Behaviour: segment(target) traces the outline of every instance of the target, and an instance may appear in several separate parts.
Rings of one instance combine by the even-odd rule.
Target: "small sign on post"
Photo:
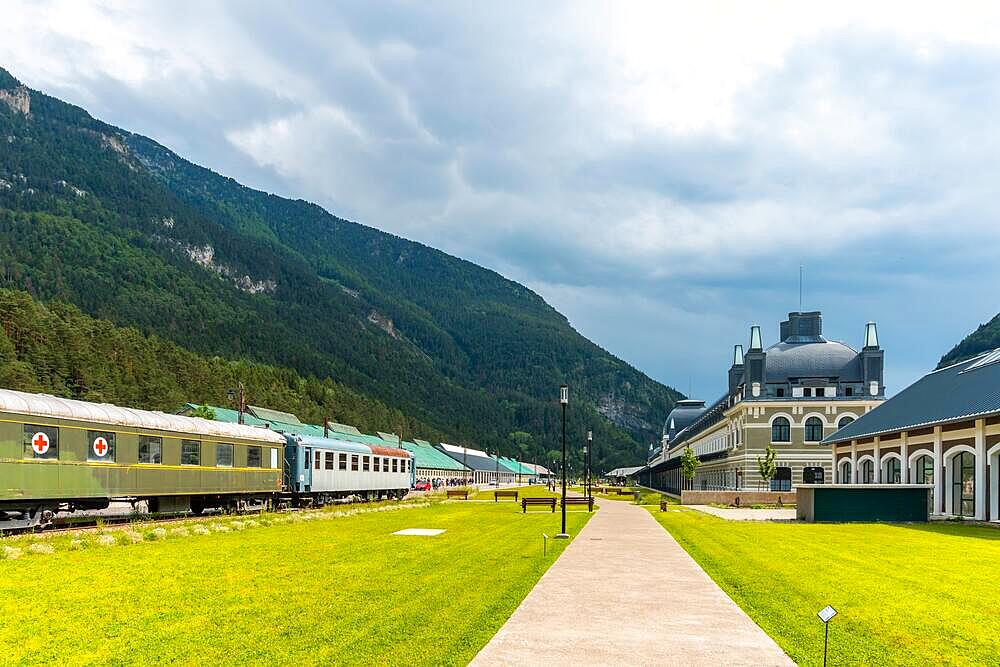
[[[542,534],[543,538],[543,557],[547,555],[547,539],[550,537],[545,533]]]
[[[825,630],[824,643],[824,658],[823,663],[825,667],[827,663],[828,636],[829,630],[829,621],[838,613],[832,606],[828,605],[819,611],[817,615],[824,623]]]

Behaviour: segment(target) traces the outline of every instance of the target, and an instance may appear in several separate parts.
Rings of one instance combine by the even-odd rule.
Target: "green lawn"
[[[55,554],[33,553],[28,538],[1,540],[0,544],[21,550],[20,558],[0,560],[0,649],[3,663],[52,664],[110,663],[259,664],[466,664],[497,631],[568,542],[548,541],[548,556],[542,556],[542,532],[553,535],[559,531],[559,515],[539,512],[522,515],[512,504],[436,503],[431,506],[304,521],[263,517],[273,523],[235,530],[245,519],[217,519],[197,525],[229,525],[233,531],[177,536],[169,532],[164,540],[100,547],[90,532],[84,550],[69,551],[70,536],[42,540],[55,547]],[[447,529],[436,537],[401,537],[389,533],[411,527]],[[590,516],[584,513],[568,517],[570,533],[576,535]],[[107,532],[123,541],[123,531]]]
[[[800,524],[729,522],[689,510],[680,512],[653,512],[655,517],[730,596],[799,664],[822,664],[823,626],[815,613],[829,603],[840,612],[830,625],[830,664],[1000,664],[1000,529],[950,524],[910,525],[862,524]]]

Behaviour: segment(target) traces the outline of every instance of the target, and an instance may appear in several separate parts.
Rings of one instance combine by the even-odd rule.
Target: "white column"
[[[874,483],[878,484],[882,482],[881,467],[880,436],[875,436],[874,441],[873,458],[874,456]]]
[[[855,484],[858,483],[858,474],[857,467],[858,463],[857,448],[857,441],[852,439],[851,444],[851,479],[849,483]]]
[[[997,486],[1000,484],[1000,452],[994,454],[990,463],[990,474],[991,482],[990,487],[991,491],[990,500],[990,514],[989,519],[994,522],[1000,522],[1000,487]]]
[[[833,462],[831,479],[833,484],[839,484],[839,464],[838,453],[836,444],[831,445],[832,457]]]
[[[900,463],[901,473],[901,484],[909,484],[909,460],[908,437],[908,432],[904,431],[901,435],[901,459]]]
[[[983,418],[975,421],[975,449],[976,453],[975,470],[975,520],[985,521],[986,513],[986,462],[985,427]]]
[[[943,513],[942,505],[944,498],[944,467],[941,428],[939,425],[934,428],[933,440],[934,454],[934,489],[933,493],[934,503],[934,514],[939,514]]]

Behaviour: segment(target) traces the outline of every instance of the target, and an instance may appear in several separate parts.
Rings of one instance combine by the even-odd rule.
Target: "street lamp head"
[[[568,386],[564,384],[560,388],[560,403],[564,404],[568,404]]]

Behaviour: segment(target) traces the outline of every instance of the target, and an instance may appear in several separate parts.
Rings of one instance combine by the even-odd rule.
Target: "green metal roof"
[[[361,435],[361,433],[356,427],[348,425],[337,423],[331,422],[329,425],[329,429],[338,433],[344,434],[355,435]]]
[[[514,459],[501,456],[500,459],[502,464],[516,473],[534,475],[535,471],[524,464]]]
[[[247,405],[247,409],[259,418],[268,421],[276,421],[291,424],[300,424],[301,422],[295,414],[256,406]]]
[[[413,455],[415,468],[423,468],[447,470],[461,470],[465,469],[462,464],[446,454],[442,452],[425,441],[414,441],[416,442],[403,441],[401,444],[402,448],[410,452]]]

